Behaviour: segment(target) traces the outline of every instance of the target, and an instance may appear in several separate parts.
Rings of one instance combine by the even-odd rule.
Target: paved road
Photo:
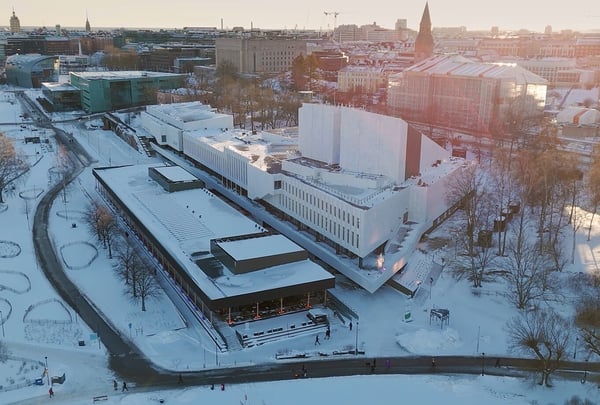
[[[459,356],[444,356],[436,357],[436,368],[431,367],[431,358],[422,356],[410,357],[376,358],[376,366],[372,370],[373,358],[368,358],[363,355],[353,356],[346,355],[346,358],[322,357],[316,360],[303,359],[252,366],[205,370],[186,373],[182,373],[185,385],[198,385],[279,380],[291,379],[301,377],[303,364],[307,370],[307,377],[319,377],[390,373],[399,374],[423,374],[428,373],[451,374],[480,374],[483,370],[486,374],[519,376],[525,375],[528,370],[535,370],[538,362],[530,359],[502,358],[502,367],[494,367],[495,359],[477,357]],[[82,296],[76,285],[69,280],[50,240],[47,230],[48,218],[52,202],[62,189],[62,183],[56,185],[41,199],[34,217],[33,236],[35,251],[41,267],[50,282],[64,301],[77,311],[81,318],[100,335],[102,342],[110,354],[109,364],[112,370],[124,380],[135,382],[138,387],[156,388],[177,386],[177,374],[157,367],[147,359],[123,336],[112,326],[108,317]],[[57,141],[66,145],[74,166],[67,183],[73,181],[92,160],[82,147],[61,130],[55,129],[57,133]],[[600,370],[600,363],[566,363],[561,374],[579,379],[583,377],[584,370],[596,372]],[[390,368],[385,368],[386,360],[390,360]]]

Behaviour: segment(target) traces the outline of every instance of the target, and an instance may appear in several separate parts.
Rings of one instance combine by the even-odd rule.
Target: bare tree
[[[588,351],[595,354],[600,355],[600,274],[597,272],[591,275],[585,275],[579,288],[589,286],[588,291],[581,295],[576,308],[575,323],[580,327],[580,335]]]
[[[568,322],[558,314],[550,310],[546,311],[532,311],[524,313],[520,316],[513,318],[507,325],[507,331],[510,343],[512,349],[528,352],[536,356],[540,361],[540,368],[541,376],[540,385],[550,386],[549,378],[551,374],[559,368],[561,363],[567,356],[567,349],[570,338],[570,326]]]
[[[130,286],[133,296],[136,297],[136,269],[140,264],[140,260],[132,244],[126,240],[117,247],[115,256],[116,262],[114,268],[119,278],[124,281],[126,285]]]
[[[98,240],[102,242],[105,248],[108,248],[109,258],[112,258],[112,243],[118,229],[116,219],[109,209],[98,201],[94,200],[90,204],[84,216],[84,221],[90,230],[96,234]]]
[[[8,185],[20,177],[24,173],[28,171],[30,166],[24,154],[15,149],[13,140],[0,133],[0,203],[4,202],[3,197],[3,193]]]
[[[588,203],[592,212],[588,231],[587,240],[590,241],[591,237],[591,231],[594,218],[600,205],[600,148],[595,148],[593,155],[593,161],[591,165],[585,182],[587,191]]]
[[[509,243],[507,257],[505,263],[505,278],[509,285],[509,296],[511,301],[520,309],[525,309],[533,302],[543,297],[546,286],[547,276],[547,258],[538,249],[535,242],[527,239],[525,225],[525,217],[522,211],[518,218],[518,223],[514,233],[516,234]]]
[[[113,259],[112,258],[112,246],[114,237],[118,230],[116,219],[110,210],[105,206],[103,205],[99,207],[99,224],[100,232],[104,246],[108,249],[109,258]]]
[[[91,200],[90,204],[85,212],[84,217],[84,222],[90,231],[96,234],[98,241],[102,240],[101,230],[99,225],[100,219],[100,211],[99,207],[101,206],[100,202],[96,200]]]
[[[467,267],[474,287],[481,287],[484,271],[491,262],[490,250],[486,247],[477,248],[475,240],[475,236],[478,231],[489,230],[494,214],[484,175],[477,165],[472,164],[462,169],[450,182],[446,199],[451,205],[458,204],[462,207],[466,217],[466,228],[464,236],[466,255],[469,261]]]
[[[0,341],[0,363],[5,363],[8,359],[9,354],[10,354],[6,345],[3,341]]]
[[[135,267],[135,285],[133,297],[134,299],[138,298],[141,301],[142,311],[146,311],[146,299],[154,297],[159,297],[162,290],[156,278],[156,272],[151,267],[151,265],[142,262],[140,265]]]

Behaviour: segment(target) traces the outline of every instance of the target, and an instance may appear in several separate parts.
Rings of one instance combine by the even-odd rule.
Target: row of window
[[[292,198],[287,195],[283,195],[282,200],[283,209],[297,218],[302,219],[302,222],[311,224],[313,229],[321,230],[325,234],[329,234],[335,239],[343,241],[347,246],[351,246],[358,249],[359,243],[359,235],[355,232],[355,228],[346,227],[344,223],[334,220],[330,216],[323,213],[303,204]],[[358,224],[358,220],[355,222]]]
[[[308,192],[287,182],[283,184],[284,191],[288,194],[294,196],[298,199],[307,203],[306,205],[312,206],[330,216],[337,218],[339,223],[341,221],[356,229],[360,229],[360,219],[338,206],[330,203],[322,199],[318,198],[313,194]]]

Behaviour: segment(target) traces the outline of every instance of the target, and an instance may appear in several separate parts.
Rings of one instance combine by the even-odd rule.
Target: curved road
[[[502,367],[494,367],[495,358],[459,356],[436,356],[436,368],[431,367],[431,358],[423,356],[377,358],[377,367],[371,369],[373,358],[362,355],[356,356],[347,355],[343,358],[323,357],[316,360],[303,359],[251,366],[204,370],[183,373],[185,385],[198,385],[226,383],[251,382],[291,379],[302,375],[302,366],[307,368],[307,377],[321,377],[372,374],[422,374],[429,373],[452,374],[478,374],[483,373],[497,375],[524,376],[526,372],[536,370],[540,364],[538,360],[514,358],[502,358]],[[102,342],[110,353],[110,367],[124,380],[135,382],[138,387],[177,387],[177,373],[162,369],[152,363],[112,326],[108,317],[82,296],[77,287],[66,275],[49,236],[47,226],[51,204],[63,187],[62,181],[47,192],[39,202],[33,221],[33,240],[37,258],[47,278],[64,301],[77,311],[80,317],[99,334]],[[74,168],[66,183],[72,182],[93,160],[82,147],[63,131],[55,128],[57,141],[67,146]],[[565,362],[559,374],[580,380],[585,372],[596,372],[600,370],[600,363]],[[390,360],[390,368],[385,367],[386,360]]]

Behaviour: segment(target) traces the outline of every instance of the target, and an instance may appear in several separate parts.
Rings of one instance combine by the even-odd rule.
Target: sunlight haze
[[[366,3],[336,0],[325,2],[313,0],[279,3],[265,0],[245,1],[228,0],[212,3],[187,0],[174,0],[167,2],[153,0],[145,1],[133,0],[125,1],[107,0],[100,2],[88,2],[59,0],[53,2],[33,0],[28,2],[4,3],[4,27],[8,24],[13,8],[23,27],[53,27],[58,24],[64,27],[84,27],[87,14],[93,30],[105,27],[158,28],[217,27],[230,28],[237,26],[270,29],[332,29],[334,25],[349,24],[363,25],[375,23],[385,28],[393,28],[397,19],[406,19],[408,28],[417,29],[426,1],[402,2],[386,0],[377,0]],[[496,25],[502,30],[526,29],[541,32],[549,24],[555,32],[563,29],[586,30],[600,29],[600,2],[593,0],[575,0],[567,2],[551,2],[539,0],[520,1],[516,0],[490,1],[456,0],[452,1],[430,0],[429,5],[433,27],[449,27],[464,26],[471,30],[487,30]],[[325,11],[339,13],[335,22],[333,15],[325,15]]]

